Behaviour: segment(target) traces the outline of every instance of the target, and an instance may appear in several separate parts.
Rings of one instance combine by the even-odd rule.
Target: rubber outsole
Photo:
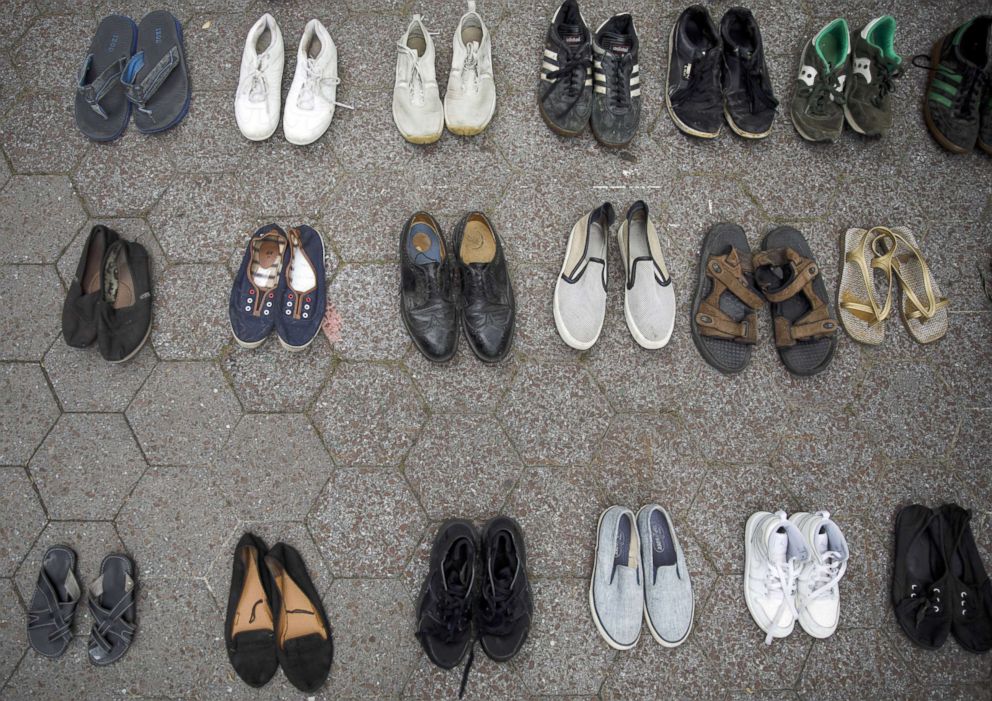
[[[136,356],[143,348],[147,343],[151,335],[153,324],[153,320],[150,320],[148,328],[144,337],[136,349],[122,359],[110,361],[107,361],[112,364],[119,364],[124,363]]]
[[[562,137],[571,138],[581,135],[585,130],[585,124],[581,130],[573,131],[566,130],[555,125],[547,114],[540,99],[540,91],[537,94],[537,102],[540,114],[545,123],[553,132]]]
[[[112,136],[100,138],[96,138],[87,134],[79,129],[88,139],[97,143],[109,143],[118,139],[125,133],[131,120],[131,115],[133,108],[131,101],[126,99],[126,116],[120,130]],[[130,22],[134,31],[130,52],[130,56],[134,55],[137,47],[138,31],[137,25],[131,18],[127,18]],[[77,122],[77,129],[79,127]]]

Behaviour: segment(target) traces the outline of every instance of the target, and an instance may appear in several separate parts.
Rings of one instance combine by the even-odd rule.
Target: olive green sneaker
[[[793,125],[803,138],[810,141],[835,141],[841,134],[844,122],[845,82],[848,74],[850,49],[848,25],[844,19],[840,18],[832,21],[817,34],[804,48],[795,90],[790,109]]]
[[[894,79],[902,74],[903,58],[895,51],[894,44],[896,21],[892,16],[886,15],[875,19],[851,36],[851,66],[849,78],[846,82],[846,100],[844,111],[847,122],[858,133],[870,136],[883,136],[892,126],[891,95],[894,88]]]
[[[990,82],[989,73],[992,68],[992,48],[989,43],[992,38],[992,16],[979,16],[966,23],[937,42],[933,48],[924,111],[925,120],[932,135],[946,149],[955,153],[969,153],[978,141],[981,126],[980,115],[982,107],[983,86]]]

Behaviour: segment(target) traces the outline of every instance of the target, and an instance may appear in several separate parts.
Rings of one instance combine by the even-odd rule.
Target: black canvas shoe
[[[472,212],[465,216],[456,227],[453,242],[456,266],[460,283],[460,315],[468,344],[476,356],[484,362],[497,362],[506,357],[512,345],[515,319],[515,302],[502,242],[486,216],[480,212]]]
[[[951,574],[951,580],[948,600],[951,616],[951,633],[963,648],[973,653],[982,654],[992,649],[992,586],[976,545],[970,524],[971,513],[955,504],[946,504],[938,510],[944,523],[945,551]]]
[[[101,354],[105,360],[115,363],[125,362],[138,353],[150,337],[152,322],[152,287],[150,262],[146,249],[138,243],[120,239],[109,247],[103,263],[103,300],[99,308],[97,340]]]
[[[103,299],[103,265],[106,253],[110,246],[119,239],[119,235],[110,228],[97,224],[92,229],[84,246],[62,310],[62,328],[63,338],[68,346],[80,348],[87,347],[96,340],[98,331],[98,320]]]
[[[669,45],[669,64],[665,94],[665,103],[672,120],[681,131],[690,135],[703,138],[714,138],[719,135],[723,119],[724,99],[721,88],[721,44],[719,34],[707,9],[699,4],[685,9],[672,28]]]
[[[927,649],[937,649],[943,645],[951,630],[951,609],[955,604],[949,589],[950,581],[946,560],[942,521],[938,514],[921,504],[904,507],[897,515],[895,529],[895,550],[892,587],[892,602],[898,623],[913,643]]]
[[[576,136],[583,131],[590,118],[593,99],[592,76],[592,53],[591,34],[580,12],[576,0],[566,0],[554,14],[547,34],[542,57],[538,98],[540,112],[547,125],[556,133],[563,136]]]
[[[761,34],[754,16],[749,9],[735,7],[725,13],[721,22],[722,58],[722,82],[726,120],[734,132],[743,137],[755,139],[766,137],[770,134],[775,117],[778,101],[775,97],[765,60]]]
[[[476,617],[476,623],[479,641],[485,653],[493,660],[499,662],[507,661],[517,654],[526,640],[530,628],[533,611],[532,597],[526,571],[526,557],[522,530],[513,519],[502,516],[489,521],[483,529],[481,546],[483,564],[481,590]]]
[[[441,228],[433,217],[425,212],[417,212],[405,223],[400,238],[400,302],[401,316],[408,332],[420,352],[432,362],[444,362],[450,359],[456,351],[458,336],[458,317],[452,290],[452,265]]]
[[[591,126],[595,137],[602,145],[610,147],[623,147],[633,139],[638,127],[641,107],[641,94],[638,59],[639,43],[632,16],[628,12],[614,16],[602,24],[595,34],[593,46],[594,62],[593,66],[594,92]]]
[[[974,18],[940,40],[933,46],[926,98],[924,105],[924,117],[931,134],[946,149],[955,153],[966,153],[972,150],[979,137],[981,102],[984,87],[990,82],[989,73],[992,68],[992,48],[989,43],[992,32],[992,15]]]
[[[476,567],[478,534],[471,522],[455,519],[443,523],[436,537],[431,554],[428,574],[423,584],[417,606],[416,634],[428,658],[439,667],[446,669],[454,668],[463,660],[474,642],[471,626],[476,583]]]

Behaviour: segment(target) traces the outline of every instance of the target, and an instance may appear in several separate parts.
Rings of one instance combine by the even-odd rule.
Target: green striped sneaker
[[[992,47],[990,43],[992,32],[992,16],[978,16],[964,24],[935,44],[931,56],[931,66],[924,109],[925,120],[935,139],[946,149],[955,153],[968,153],[973,149],[979,137],[981,102],[983,94],[983,86],[989,83],[992,69]]]

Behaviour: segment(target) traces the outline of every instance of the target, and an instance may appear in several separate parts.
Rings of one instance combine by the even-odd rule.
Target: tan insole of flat
[[[280,647],[285,647],[285,641],[316,634],[327,640],[327,633],[319,616],[314,606],[306,595],[283,569],[274,574],[275,583],[280,592],[282,603],[277,639]]]
[[[83,294],[91,294],[100,290],[100,272],[103,255],[103,249],[95,246],[91,246],[88,252],[87,261],[84,271],[84,278],[81,282]]]
[[[462,31],[462,40],[466,47],[469,43],[474,42],[481,45],[483,34],[481,27],[464,27]]]
[[[126,257],[122,255],[118,259],[118,289],[114,304],[115,310],[132,306],[135,302],[135,298],[133,280],[128,266]]]
[[[242,633],[259,630],[274,630],[273,618],[261,580],[257,562],[257,554],[254,548],[248,548],[242,551],[242,557],[247,559],[247,569],[245,582],[234,617],[231,634],[232,638]]]
[[[469,221],[466,225],[460,247],[460,256],[466,264],[475,263],[487,263],[492,261],[496,254],[496,243],[492,231],[481,221]]]

